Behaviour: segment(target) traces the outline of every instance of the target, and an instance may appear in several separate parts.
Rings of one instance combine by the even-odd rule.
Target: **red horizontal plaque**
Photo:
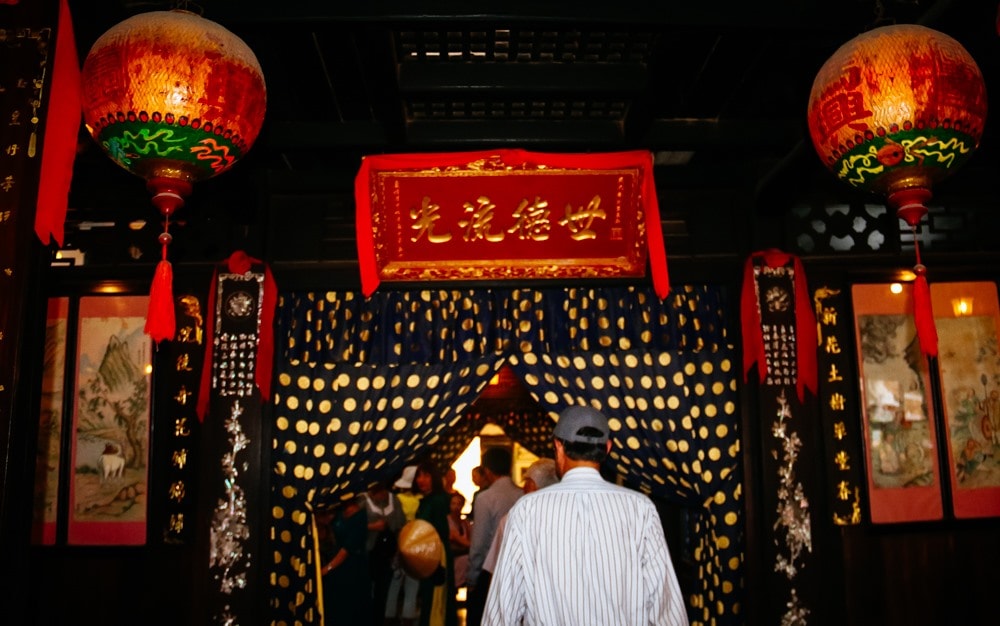
[[[665,256],[653,178],[651,153],[644,151],[595,154],[546,154],[515,150],[437,154],[383,155],[365,157],[356,179],[357,236],[363,293],[371,295],[382,281],[423,281],[642,277],[650,259],[656,293],[665,298],[668,288]]]

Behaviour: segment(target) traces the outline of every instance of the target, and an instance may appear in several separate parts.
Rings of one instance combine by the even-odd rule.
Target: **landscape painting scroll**
[[[996,285],[991,282],[956,282],[931,285],[932,306],[939,337],[939,364],[948,449],[953,512],[956,518],[980,518],[1000,515],[1000,348],[997,343],[1000,332],[1000,313]]]
[[[140,545],[146,542],[150,407],[151,341],[143,332],[148,300],[147,296],[93,296],[80,298],[71,450],[72,476],[70,487],[68,531],[67,540],[70,545]]]
[[[856,284],[852,288],[862,398],[863,440],[865,449],[870,515],[872,523],[891,523],[942,519],[944,510],[937,447],[937,439],[928,361],[920,351],[912,314],[912,285],[901,284],[899,293],[893,293],[889,284]]]

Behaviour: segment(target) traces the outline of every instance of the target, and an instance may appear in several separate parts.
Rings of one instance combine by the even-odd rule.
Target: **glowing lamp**
[[[213,177],[231,168],[252,146],[262,126],[266,105],[266,89],[262,71],[254,54],[242,40],[218,24],[185,10],[147,12],[126,19],[105,32],[94,44],[84,62],[81,77],[84,121],[89,132],[109,157],[120,166],[146,180],[154,205],[165,218],[164,232],[159,236],[163,256],[151,289],[146,331],[156,342],[173,336],[174,322],[170,264],[167,260],[170,216],[183,205],[195,182]]]
[[[981,140],[987,112],[986,88],[981,71],[969,53],[956,40],[942,33],[920,25],[905,24],[875,28],[845,43],[823,64],[813,83],[808,108],[808,125],[813,144],[824,165],[842,181],[858,189],[885,196],[888,206],[913,229],[916,242],[916,228],[925,214],[933,185],[951,174],[969,159]],[[925,267],[920,262],[919,244],[916,249],[915,318],[924,354],[937,355],[937,341],[930,310]]]

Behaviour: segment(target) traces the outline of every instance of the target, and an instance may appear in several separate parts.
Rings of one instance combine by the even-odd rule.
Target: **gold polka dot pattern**
[[[725,293],[710,287],[676,287],[664,302],[642,287],[535,289],[435,290],[377,293],[367,299],[351,292],[282,294],[278,312],[279,340],[285,343],[277,374],[272,448],[271,605],[289,613],[289,624],[315,611],[310,594],[315,577],[308,510],[315,503],[343,500],[363,491],[372,480],[391,478],[417,455],[430,457],[441,468],[448,466],[489,420],[537,455],[552,455],[551,432],[559,410],[571,404],[589,404],[605,412],[611,420],[613,444],[610,466],[629,487],[691,507],[693,556],[698,568],[698,589],[688,590],[692,616],[708,622],[729,620],[740,613],[743,521],[735,372],[725,324]],[[508,362],[542,408],[486,417],[466,411],[492,376]]]

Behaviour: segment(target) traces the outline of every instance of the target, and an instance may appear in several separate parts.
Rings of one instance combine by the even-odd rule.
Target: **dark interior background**
[[[673,282],[714,282],[738,290],[747,253],[772,246],[800,253],[812,277],[883,281],[912,265],[912,241],[890,215],[863,227],[886,234],[883,249],[821,244],[818,230],[850,231],[857,222],[838,217],[837,206],[852,215],[883,200],[852,192],[823,168],[807,136],[806,109],[815,72],[838,47],[866,29],[895,22],[920,23],[953,36],[977,59],[991,97],[1000,93],[1000,42],[993,0],[803,0],[575,3],[535,0],[498,3],[298,0],[206,0],[182,4],[238,34],[257,53],[268,86],[268,110],[261,137],[234,170],[198,185],[176,218],[170,252],[179,281],[200,284],[210,276],[210,266],[239,248],[270,263],[281,289],[358,287],[352,181],[363,154],[520,148],[532,150],[587,152],[645,149],[653,151],[661,217]],[[819,520],[815,526],[820,610],[809,617],[816,624],[986,623],[996,615],[991,598],[1000,583],[995,556],[1000,550],[995,520],[843,528]],[[31,551],[27,623],[198,623],[202,556],[190,547],[153,544],[142,548],[56,548]],[[81,128],[67,227],[67,248],[86,253],[84,266],[54,268],[45,276],[48,292],[87,292],[99,281],[120,280],[138,293],[146,288],[158,255],[159,220],[142,180],[113,164]],[[935,189],[930,210],[950,219],[924,225],[922,245],[935,279],[1000,278],[996,177],[1000,169],[999,124],[988,120],[983,141],[968,164]],[[746,568],[747,624],[777,623],[766,585],[770,514],[755,497],[770,486],[760,474],[760,430],[768,420],[754,413],[752,397],[745,402],[748,534]],[[179,3],[130,0],[70,0],[81,62],[97,36],[134,13],[174,8]],[[23,577],[19,564],[6,564],[5,571]],[[482,406],[504,406],[504,400],[492,398]],[[147,222],[139,231],[128,228],[137,219]]]
[[[992,95],[1000,81],[996,4],[987,0],[885,0],[658,3],[633,0],[612,3],[508,2],[486,10],[461,2],[367,2],[208,0],[186,5],[241,37],[257,54],[268,86],[268,107],[262,134],[244,159],[224,175],[199,183],[178,218],[171,255],[177,262],[213,262],[238,247],[270,260],[279,274],[284,268],[341,271],[344,280],[355,280],[352,181],[364,154],[448,151],[516,147],[530,150],[587,152],[644,149],[653,150],[664,234],[672,265],[699,273],[719,258],[741,259],[752,249],[774,245],[788,249],[787,217],[795,206],[883,202],[848,188],[823,167],[808,137],[806,110],[815,73],[837,48],[865,30],[893,23],[920,23],[953,36],[976,58]],[[160,229],[142,180],[117,167],[82,131],[68,225],[68,245],[88,250],[88,264],[152,265],[158,257],[155,240]],[[71,0],[81,63],[94,40],[112,25],[138,12],[169,9],[178,3],[125,0]],[[1000,165],[997,125],[988,123],[981,145],[962,171],[938,186],[935,200],[989,186]],[[138,233],[125,228],[135,218],[150,222]]]

